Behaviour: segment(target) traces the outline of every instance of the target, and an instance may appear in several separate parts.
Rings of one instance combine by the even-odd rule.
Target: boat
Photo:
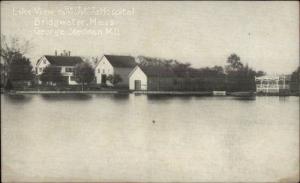
[[[213,91],[213,96],[226,96],[226,91]]]

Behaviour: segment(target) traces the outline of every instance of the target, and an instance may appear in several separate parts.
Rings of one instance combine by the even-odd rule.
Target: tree
[[[257,71],[255,75],[257,77],[263,76],[267,74],[263,71]]]
[[[298,92],[299,94],[300,88],[300,66],[296,69],[298,70],[296,70],[291,74],[290,89],[293,92]]]
[[[92,82],[95,78],[95,73],[94,68],[88,63],[84,62],[79,64],[78,63],[75,67],[74,72],[75,79],[77,83],[81,83],[82,87],[82,91],[83,89],[85,84],[88,84]]]
[[[255,89],[255,77],[257,73],[251,68],[246,64],[245,66],[240,60],[239,56],[235,54],[231,54],[228,58],[227,61],[228,65],[226,65],[226,69],[227,79],[226,83],[227,87],[227,90],[232,91],[254,91]],[[259,74],[264,74],[260,72]]]
[[[189,77],[191,69],[191,64],[189,63],[183,63],[175,62],[172,66],[172,70],[173,70],[176,76],[181,77]]]
[[[223,67],[215,65],[212,69],[214,73],[222,75],[224,75],[224,71]]]
[[[29,42],[30,41],[24,40],[22,40],[17,37],[8,37],[2,34],[1,35],[1,49],[0,53],[1,59],[1,63],[3,64],[4,72],[6,74],[0,75],[5,78],[3,78],[4,83],[6,83],[9,77],[10,70],[10,66],[13,60],[24,56],[32,47]]]
[[[242,63],[240,61],[240,57],[236,54],[234,53],[230,55],[227,60],[228,65],[226,67],[226,72],[237,71],[243,68],[244,67]]]
[[[8,37],[2,34],[1,35],[1,56],[3,59],[5,64],[9,65],[10,63],[16,55],[25,55],[32,47],[29,42],[28,40],[21,40],[20,38],[16,37]]]
[[[108,75],[107,80],[111,82],[111,84],[115,85],[116,84],[122,81],[122,79],[120,75],[116,74],[112,75]]]
[[[6,75],[4,68],[4,64],[0,63],[0,72],[1,76],[0,74],[1,80],[1,87],[2,89],[5,85],[4,79],[5,77],[5,73]]]
[[[25,81],[30,81],[32,80],[34,75],[32,69],[33,68],[28,58],[24,57],[14,57],[10,64],[9,73],[8,71],[9,78],[12,82]]]
[[[190,73],[192,68],[190,63],[183,63],[173,59],[164,59],[149,57],[142,56],[138,56],[137,59],[139,64],[142,65],[148,66],[159,67],[167,68],[172,70],[176,76],[181,77],[188,77]]]
[[[44,83],[48,83],[53,84],[53,83],[57,84],[58,83],[62,83],[64,80],[63,75],[61,73],[61,68],[53,66],[49,65],[51,66],[47,66],[44,70],[39,79]]]

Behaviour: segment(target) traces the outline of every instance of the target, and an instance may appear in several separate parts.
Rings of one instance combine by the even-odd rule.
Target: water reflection
[[[114,94],[112,95],[114,99],[123,100],[128,100],[129,98],[129,94]]]
[[[14,94],[13,94],[7,94],[9,95],[4,95],[7,100],[8,98],[9,102],[14,103],[26,103],[30,101],[31,101],[32,97],[31,95]]]
[[[102,93],[100,94],[95,94],[93,95],[97,98],[108,98],[119,99],[123,100],[124,99],[129,99],[129,95],[131,95],[127,93],[125,94],[112,94],[106,93],[108,94]]]
[[[284,96],[279,96],[279,100],[280,102],[284,102],[288,101],[290,97]]]
[[[92,97],[92,95],[88,94],[41,94],[41,96],[43,99],[51,101],[51,100],[55,101],[60,100],[90,100]]]
[[[252,101],[256,100],[256,96],[247,96],[243,97],[232,97],[230,98],[234,100],[245,101]]]
[[[190,99],[194,97],[190,95],[182,95],[166,94],[152,94],[154,95],[148,94],[147,97],[147,99],[152,100],[164,100],[177,99],[190,100]]]

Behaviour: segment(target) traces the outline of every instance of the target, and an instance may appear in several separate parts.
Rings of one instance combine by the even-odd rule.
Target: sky
[[[169,59],[175,59],[182,62],[189,62],[195,68],[218,65],[225,66],[228,55],[235,53],[240,56],[242,62],[257,70],[262,70],[270,74],[288,74],[295,70],[299,64],[299,2],[269,1],[258,2],[244,1],[237,2],[223,1],[208,2],[204,1],[197,2],[193,1],[184,2],[174,1],[153,2],[149,1],[143,2],[119,2],[107,1],[101,2],[91,1],[87,2],[79,1],[58,1],[46,2],[22,1],[18,2],[8,1],[1,1],[1,34],[8,36],[18,37],[25,40],[29,40],[33,47],[27,55],[33,63],[42,56],[48,54],[53,55],[55,51],[70,50],[72,55],[77,56],[100,57],[104,54],[129,55],[136,56],[141,55]]]

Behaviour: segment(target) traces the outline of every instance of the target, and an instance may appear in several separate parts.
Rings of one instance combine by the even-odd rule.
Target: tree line
[[[149,66],[164,67],[168,68],[173,71],[177,79],[174,81],[177,86],[176,90],[195,90],[210,91],[215,90],[238,91],[255,91],[255,77],[262,76],[266,74],[264,71],[256,71],[247,65],[242,64],[240,57],[234,53],[227,58],[226,67],[218,66],[199,68],[192,67],[190,63],[183,63],[176,60],[169,60],[149,57],[139,56],[137,60],[138,60],[139,64]]]

